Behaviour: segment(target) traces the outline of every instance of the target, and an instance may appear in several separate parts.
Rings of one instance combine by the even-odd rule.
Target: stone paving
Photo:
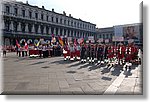
[[[63,57],[55,57],[42,59],[38,58],[30,58],[28,57],[20,58],[15,55],[17,53],[8,53],[6,58],[4,58],[4,63],[3,61],[4,67],[3,76],[4,80],[3,87],[4,85],[4,90],[2,94],[57,94],[66,95],[70,94],[73,95],[79,94],[78,95],[88,94],[99,95],[108,94],[108,92],[110,92],[109,94],[142,94],[142,71],[141,67],[135,67],[132,71],[132,75],[125,75],[120,71],[119,67],[114,69],[109,69],[104,66],[97,66],[92,64],[86,63],[82,64],[78,61],[65,61],[64,62]],[[118,84],[119,80],[122,80],[118,86],[116,88],[116,83]]]

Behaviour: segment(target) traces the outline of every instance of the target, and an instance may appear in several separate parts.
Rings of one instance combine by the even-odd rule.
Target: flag
[[[62,39],[59,35],[58,38],[59,42],[63,47],[64,45],[64,44]]]
[[[36,44],[35,42],[35,46],[38,47],[40,43],[40,41]]]
[[[20,45],[16,39],[16,45],[19,49]]]

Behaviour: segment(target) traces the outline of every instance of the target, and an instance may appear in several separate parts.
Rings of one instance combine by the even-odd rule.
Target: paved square
[[[113,94],[117,94],[121,93],[126,92],[129,94],[141,94],[142,92],[142,82],[138,76],[135,75],[142,75],[140,74],[135,74],[138,73],[136,68],[133,71],[133,78],[132,76],[128,76],[128,78],[124,78],[126,77],[120,72],[121,71],[116,69],[111,71],[103,67],[96,66],[88,63],[81,64],[79,61],[65,61],[64,62],[63,57],[55,57],[42,59],[38,58],[32,58],[26,57],[22,58],[17,57],[15,53],[8,53],[7,57],[5,58],[4,59],[4,74],[3,72],[4,80],[4,92],[1,94],[74,94],[100,94],[100,95],[104,94],[108,94],[107,91]]]

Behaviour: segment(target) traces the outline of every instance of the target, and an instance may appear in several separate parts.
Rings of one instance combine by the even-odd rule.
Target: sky
[[[111,27],[117,25],[129,24],[136,23],[140,23],[140,4],[142,0],[28,0],[28,3],[32,5],[35,5],[40,7],[44,6],[46,10],[52,10],[53,7],[56,13],[63,13],[64,10],[68,16],[70,13],[73,17],[78,19],[79,18],[85,21],[90,22],[96,24],[96,27],[101,28],[107,27]],[[21,1],[25,3],[26,3],[27,0],[18,0],[16,1]]]

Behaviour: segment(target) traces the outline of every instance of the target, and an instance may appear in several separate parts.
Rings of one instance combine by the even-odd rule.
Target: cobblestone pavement
[[[27,57],[21,58],[17,57],[15,53],[8,53],[6,58],[4,58],[4,63],[3,61],[4,68],[3,73],[4,83],[3,81],[4,90],[2,94],[64,94],[62,95],[69,94],[74,94],[72,95],[78,94],[82,95],[83,94],[91,94],[95,95],[100,94],[100,95],[107,94],[142,94],[142,75],[141,71],[142,71],[140,66],[133,66],[133,69],[130,74],[123,74],[127,72],[120,71],[120,70],[119,66],[114,69],[109,69],[104,66],[97,66],[92,64],[86,63],[82,64],[78,61],[65,61],[64,62],[63,57],[55,57],[42,59],[38,58],[31,58]]]

